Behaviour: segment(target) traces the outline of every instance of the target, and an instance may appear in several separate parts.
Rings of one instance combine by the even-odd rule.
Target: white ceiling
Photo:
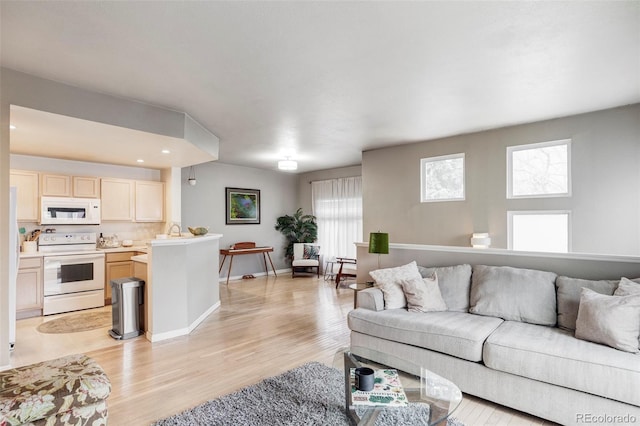
[[[127,2],[36,2],[1,1],[1,56],[2,66],[81,87],[186,112],[220,138],[220,162],[275,170],[276,161],[288,155],[299,161],[300,172],[359,164],[363,150],[552,118],[640,102],[640,1],[544,2],[331,2],[317,1],[294,2],[175,1]]]

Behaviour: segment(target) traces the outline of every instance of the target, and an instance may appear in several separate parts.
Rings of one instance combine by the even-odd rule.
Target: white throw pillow
[[[635,353],[639,353],[638,338],[640,334],[640,294],[625,296],[609,296],[600,294],[587,288],[582,288],[580,302],[576,324],[575,337],[581,339],[604,344],[623,351]]]
[[[384,299],[385,309],[397,309],[406,307],[406,299],[400,283],[404,280],[422,279],[415,260],[409,264],[397,267],[376,270],[369,272],[370,276],[375,280],[375,286],[381,289]]]
[[[406,280],[401,281],[400,283],[406,298],[407,302],[408,311],[421,313],[447,311],[447,306],[442,297],[438,282],[438,278],[435,272],[432,276],[420,279]]]

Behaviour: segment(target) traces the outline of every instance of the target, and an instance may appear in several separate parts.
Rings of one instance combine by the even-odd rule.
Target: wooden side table
[[[354,309],[356,309],[357,305],[357,296],[359,291],[369,288],[373,287],[373,283],[372,282],[368,282],[366,283],[358,283],[350,284],[348,287],[353,290],[354,290]]]

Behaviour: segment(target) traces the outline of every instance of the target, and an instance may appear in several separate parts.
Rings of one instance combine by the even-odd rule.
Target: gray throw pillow
[[[581,295],[581,289],[586,288],[605,295],[612,295],[619,281],[603,280],[589,280],[560,276],[556,278],[557,296],[558,326],[563,329],[573,331],[576,327],[576,322]]]
[[[471,284],[471,277],[472,269],[470,265],[466,264],[443,267],[424,267],[418,266],[420,273],[423,278],[432,276],[435,272],[438,278],[438,283],[440,291],[449,311],[464,312],[468,312],[469,308],[469,296]]]
[[[438,283],[438,278],[435,273],[430,277],[418,279],[402,280],[400,283],[404,292],[407,302],[408,311],[423,313],[430,312],[447,311],[447,306],[442,297]]]
[[[640,334],[640,294],[625,296],[608,296],[600,294],[587,288],[582,288],[576,327],[575,337],[581,339],[604,344],[623,351],[635,353],[639,353],[638,338]]]
[[[481,315],[497,317],[508,320],[544,325],[555,325],[557,320],[555,283],[556,273],[518,268],[477,265],[473,267],[469,312]]]
[[[636,279],[632,280],[622,277],[618,287],[614,293],[615,296],[627,296],[631,295],[640,294],[640,279]],[[640,334],[638,340],[640,348]]]

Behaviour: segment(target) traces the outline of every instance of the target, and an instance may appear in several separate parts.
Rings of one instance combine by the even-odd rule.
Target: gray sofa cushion
[[[473,267],[469,312],[481,315],[493,316],[509,320],[545,325],[555,325],[557,320],[555,279],[556,273],[518,268],[477,265]]]
[[[557,294],[557,323],[560,328],[573,331],[576,327],[576,323],[581,293],[581,289],[584,287],[605,295],[612,295],[618,284],[618,281],[600,280],[588,280],[573,278],[562,276],[558,276],[556,280]]]
[[[441,293],[449,311],[468,312],[469,308],[469,296],[471,284],[471,276],[472,270],[470,265],[466,264],[443,267],[425,267],[417,266],[422,277],[429,277],[435,272],[437,276]]]
[[[501,324],[502,320],[497,318],[476,316],[468,313],[450,312],[411,313],[404,309],[386,310],[377,312],[366,309],[358,309],[348,312],[348,325],[351,330],[365,334],[432,350],[475,362],[482,360],[482,346],[487,337]]]
[[[586,392],[640,406],[640,356],[574,338],[571,332],[553,327],[544,327],[518,322],[506,321],[488,338],[484,348],[483,358],[485,365],[491,368],[540,381]]]

